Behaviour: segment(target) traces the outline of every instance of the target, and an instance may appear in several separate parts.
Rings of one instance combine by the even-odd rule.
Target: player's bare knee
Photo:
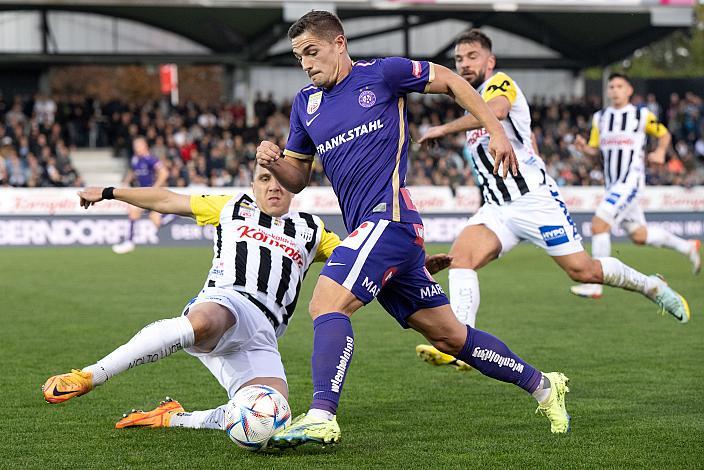
[[[314,319],[321,315],[325,313],[330,313],[325,311],[326,308],[323,302],[314,295],[309,302],[309,313],[312,319]]]
[[[225,332],[235,324],[235,318],[226,308],[219,305],[210,305],[199,308],[197,306],[189,312],[188,317],[194,332],[194,345],[205,352],[209,349],[212,350]]]
[[[647,231],[646,233],[642,233],[639,231],[634,231],[629,234],[629,236],[633,243],[637,245],[644,245],[646,244],[647,236]]]
[[[479,266],[479,261],[471,256],[461,256],[449,254],[452,258],[449,269],[469,269],[476,270]]]
[[[188,317],[194,332],[194,346],[202,346],[205,342],[209,341],[213,333],[213,325],[207,318],[207,316],[195,314],[189,314]]]

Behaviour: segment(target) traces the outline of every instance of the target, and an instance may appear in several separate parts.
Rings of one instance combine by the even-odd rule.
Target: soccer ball
[[[226,431],[231,440],[244,449],[251,451],[263,450],[271,437],[290,423],[291,419],[291,411],[288,402],[277,390],[265,385],[252,385],[241,388],[228,403],[225,409],[225,417]]]

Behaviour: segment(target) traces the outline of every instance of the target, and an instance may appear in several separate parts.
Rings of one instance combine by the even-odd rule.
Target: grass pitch
[[[477,326],[502,338],[514,351],[544,371],[561,370],[572,379],[567,406],[573,418],[570,435],[552,436],[546,418],[534,415],[535,401],[516,387],[488,379],[475,372],[466,374],[426,365],[415,357],[414,348],[422,339],[416,332],[404,331],[375,303],[355,314],[356,349],[338,415],[344,438],[336,448],[303,447],[283,454],[250,454],[235,447],[222,432],[176,429],[114,430],[114,422],[130,408],[150,408],[167,395],[178,399],[188,410],[213,408],[227,400],[223,390],[198,360],[181,352],[161,362],[129,370],[88,395],[60,405],[45,404],[39,388],[48,376],[92,363],[126,341],[144,325],[154,320],[178,315],[186,301],[200,290],[210,262],[211,249],[140,248],[132,254],[117,257],[107,249],[5,249],[0,251],[2,358],[0,468],[298,468],[618,468],[702,468],[704,461],[701,438],[704,433],[704,317],[704,277],[692,277],[686,259],[670,251],[615,244],[614,254],[644,272],[660,272],[689,299],[694,317],[684,326],[656,314],[656,307],[641,296],[608,288],[600,301],[583,300],[568,294],[569,280],[542,251],[525,245],[481,271],[482,301]],[[290,382],[291,404],[296,414],[306,409],[312,392],[310,381],[311,324],[305,309],[318,272],[314,266],[302,290],[300,306],[280,347]],[[445,272],[436,277],[446,287]]]

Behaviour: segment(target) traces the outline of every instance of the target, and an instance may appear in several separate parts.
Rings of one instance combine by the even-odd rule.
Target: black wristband
[[[113,187],[107,187],[103,189],[102,194],[102,199],[105,200],[110,200],[114,199],[114,193],[113,195],[115,188]]]

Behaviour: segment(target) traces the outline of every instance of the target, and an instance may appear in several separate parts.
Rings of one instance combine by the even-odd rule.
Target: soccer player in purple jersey
[[[455,356],[490,377],[517,385],[535,397],[542,412],[550,419],[552,432],[565,433],[569,427],[569,417],[565,408],[566,377],[560,373],[543,373],[520,358],[501,341],[488,333],[466,326],[457,320],[441,287],[424,268],[423,224],[405,186],[409,134],[406,113],[406,95],[411,92],[445,93],[480,120],[491,135],[490,152],[495,158],[494,172],[502,165],[504,175],[517,172],[516,158],[502,126],[481,98],[465,80],[448,69],[428,62],[394,57],[353,63],[347,51],[347,43],[340,20],[328,11],[313,11],[300,18],[289,30],[293,52],[313,83],[297,94],[292,107],[289,139],[283,152],[273,142],[263,141],[257,149],[257,161],[272,172],[285,188],[298,193],[308,184],[314,153],[318,154],[339,201],[349,236],[335,249],[322,270],[309,307],[314,323],[314,341],[312,362],[313,402],[307,414],[299,416],[288,428],[272,438],[269,445],[282,448],[293,447],[308,442],[324,444],[338,441],[341,433],[336,420],[336,413],[345,378],[354,351],[354,335],[349,316],[375,298],[405,328],[410,327],[420,332],[439,350]]]
[[[151,154],[146,139],[142,137],[137,137],[133,142],[133,148],[134,154],[130,163],[130,168],[123,182],[124,186],[151,187],[161,187],[165,185],[168,177],[168,173],[165,167],[161,163],[158,157]],[[112,247],[114,252],[118,254],[124,254],[132,251],[136,248],[133,240],[136,221],[140,219],[145,209],[129,205],[128,207],[129,229],[127,237],[122,243],[117,244]],[[162,221],[162,217],[160,213],[153,211],[149,211],[149,218],[157,228],[161,226]]]

